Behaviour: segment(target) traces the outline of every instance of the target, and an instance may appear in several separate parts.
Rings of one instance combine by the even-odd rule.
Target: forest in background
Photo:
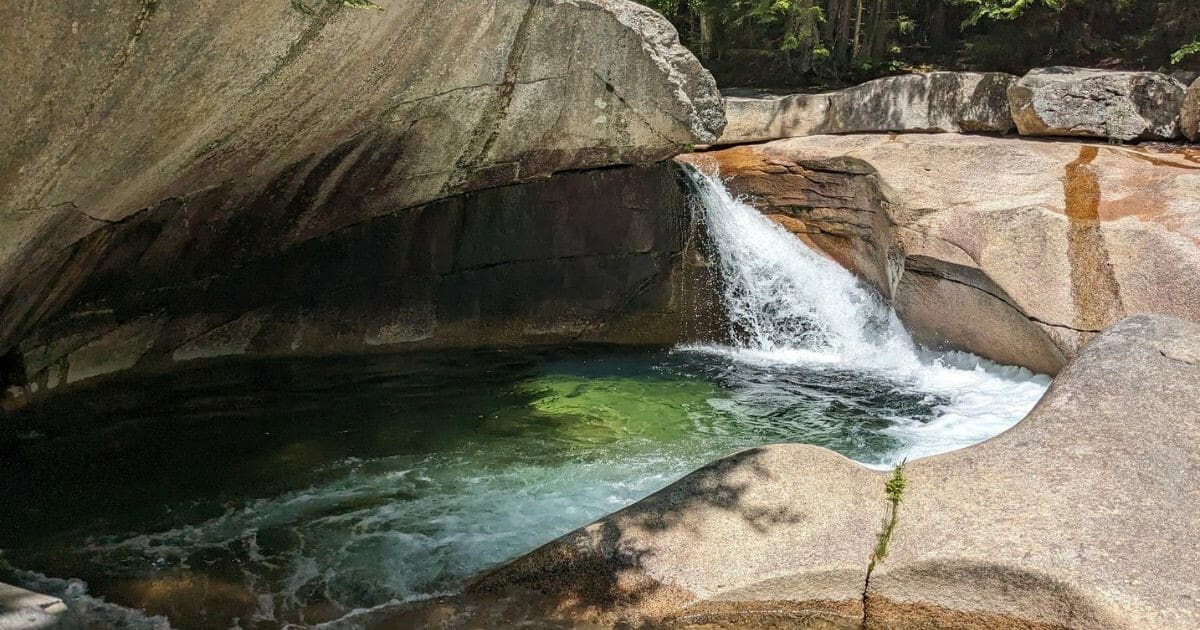
[[[1200,70],[1200,0],[638,0],[668,17],[679,31],[683,42],[701,58],[723,87],[814,88],[844,85],[891,74],[944,69],[1004,71],[1021,74],[1033,67],[1068,65],[1140,70]]]

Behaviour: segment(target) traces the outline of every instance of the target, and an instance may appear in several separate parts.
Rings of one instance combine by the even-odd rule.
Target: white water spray
[[[1024,417],[1044,393],[1050,379],[1021,368],[999,365],[967,353],[919,350],[888,303],[842,267],[806,246],[801,240],[747,204],[734,198],[716,176],[689,169],[716,252],[724,287],[723,297],[733,346],[692,346],[692,350],[720,354],[741,362],[800,366],[813,369],[835,367],[873,373],[897,382],[897,388],[921,392],[946,401],[936,407],[940,415],[931,422],[899,421],[886,431],[909,445],[896,458],[927,456],[968,446],[1004,431]]]
[[[709,234],[717,249],[724,286],[724,300],[734,342],[739,349],[767,353],[791,353],[814,360],[846,364],[911,369],[917,365],[916,347],[891,308],[875,293],[834,262],[804,245],[792,234],[745,203],[735,200],[718,178],[692,170],[691,175],[699,193]]]

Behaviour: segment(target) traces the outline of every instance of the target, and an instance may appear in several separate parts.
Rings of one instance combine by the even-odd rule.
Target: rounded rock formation
[[[1196,79],[1189,87],[1184,97],[1180,118],[1181,131],[1186,138],[1194,142],[1200,141],[1200,79]]]
[[[1170,76],[1152,72],[1122,72],[1070,67],[1052,67],[1032,70],[1007,91],[1012,116],[1021,136],[1083,136],[1125,141],[1144,139],[1170,140],[1179,137],[1179,113],[1184,94],[1184,85]]]
[[[717,144],[731,144],[824,134],[869,133],[890,131],[929,132],[1008,132],[1014,128],[1007,101],[1007,90],[1018,78],[1004,73],[932,72],[882,78],[831,93],[780,95],[759,94],[726,96],[725,106],[728,123]]]
[[[309,352],[357,350],[427,340],[436,321],[446,334],[482,339],[544,331],[568,338],[593,330],[618,303],[658,302],[673,237],[651,224],[647,200],[679,195],[667,166],[589,177],[570,174],[525,192],[501,188],[579,169],[657,162],[721,134],[721,99],[711,76],[682,45],[668,21],[644,6],[624,0],[381,0],[382,11],[356,11],[332,0],[280,2],[118,0],[102,3],[69,0],[61,3],[5,3],[0,12],[10,31],[0,42],[3,117],[0,121],[0,356],[28,364],[31,384],[68,382],[137,365],[145,356],[187,358],[256,351]],[[625,186],[625,196],[605,206],[625,208],[639,235],[615,223],[589,246],[563,225],[590,204],[602,179],[608,191]],[[487,273],[529,274],[541,262],[541,272],[520,299],[478,289]],[[525,221],[542,228],[489,246],[487,231],[516,230]],[[550,319],[544,316],[556,282],[573,288]],[[588,261],[590,285],[577,278]],[[540,202],[515,208],[514,199]]]

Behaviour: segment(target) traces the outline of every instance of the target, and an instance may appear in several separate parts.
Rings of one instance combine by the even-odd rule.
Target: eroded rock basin
[[[998,368],[963,355],[942,355],[921,372],[902,376],[704,348],[685,350],[557,349],[209,363],[153,376],[129,376],[63,394],[25,411],[19,419],[26,428],[0,459],[9,483],[0,510],[5,558],[14,567],[87,582],[90,595],[167,618],[176,628],[261,627],[332,621],[360,608],[457,592],[463,579],[650,494],[709,461],[743,449],[776,442],[816,443],[875,466],[976,442],[1013,424],[1038,399],[1047,381],[1022,370]],[[65,587],[23,571],[7,575],[46,591]],[[109,609],[86,613],[102,616],[126,614]]]
[[[828,450],[805,445],[778,445],[746,451],[711,464],[645,500],[572,533],[475,581],[468,597],[401,613],[409,625],[469,626],[477,604],[490,605],[500,593],[543,593],[539,615],[553,619],[589,619],[605,625],[670,625],[698,623],[799,628],[1194,628],[1197,624],[1197,509],[1199,353],[1200,326],[1168,317],[1140,316],[1125,320],[1095,339],[1064,369],[1038,406],[1013,429],[974,447],[906,464],[898,490],[895,476],[869,470]],[[733,509],[716,500],[734,488],[742,490]],[[764,527],[755,516],[788,514]]]

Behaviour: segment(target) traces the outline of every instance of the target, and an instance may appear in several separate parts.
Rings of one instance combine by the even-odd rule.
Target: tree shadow
[[[500,608],[550,623],[585,620],[610,625],[670,616],[696,597],[677,585],[663,583],[650,575],[645,566],[660,552],[644,544],[644,539],[677,532],[694,535],[704,529],[703,520],[715,512],[737,516],[753,531],[764,534],[779,526],[797,524],[810,516],[787,505],[757,505],[746,496],[751,487],[760,487],[777,476],[759,460],[763,448],[745,450],[706,466],[653,495],[598,522],[572,532],[532,552],[473,578],[453,604],[456,620],[472,627]]]

